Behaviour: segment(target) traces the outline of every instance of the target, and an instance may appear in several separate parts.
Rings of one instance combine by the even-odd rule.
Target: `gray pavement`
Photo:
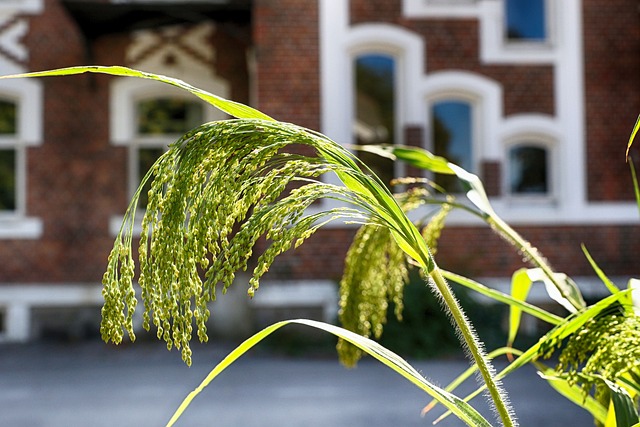
[[[95,341],[70,344],[43,343],[24,345],[0,345],[0,426],[20,427],[119,426],[160,426],[165,424],[184,397],[199,384],[216,362],[220,361],[229,348],[211,343],[194,347],[193,367],[189,368],[183,365],[177,352],[170,352],[160,343],[142,342],[115,347]],[[436,414],[420,418],[420,410],[430,400],[422,391],[371,359],[361,362],[356,369],[346,370],[332,357],[307,358],[279,357],[258,352],[241,359],[217,379],[195,399],[177,425],[194,427],[203,426],[352,427],[429,426]],[[565,401],[528,368],[507,379],[505,384],[522,426],[564,427],[594,425],[587,413]],[[466,367],[462,360],[414,361],[414,366],[430,379],[444,385]],[[463,425],[452,417],[438,424],[445,427]],[[491,412],[485,405],[478,404],[485,415]]]

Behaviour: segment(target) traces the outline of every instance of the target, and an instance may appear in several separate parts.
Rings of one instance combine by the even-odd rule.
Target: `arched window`
[[[379,144],[394,144],[396,128],[396,90],[395,86],[396,74],[396,64],[394,58],[388,55],[380,54],[367,54],[358,56],[354,60],[354,110],[353,136],[355,141],[358,145]],[[375,155],[364,153],[358,153],[359,157],[387,184],[394,178],[394,166],[392,161]]]
[[[549,152],[547,148],[543,146],[525,143],[512,146],[509,150],[508,156],[509,166],[509,180],[508,185],[510,194],[515,195],[527,195],[542,196],[550,194],[550,165]]]
[[[473,111],[472,106],[468,101],[453,99],[445,99],[433,103],[431,107],[431,117],[432,149],[436,155],[444,157],[451,162],[469,171],[474,173],[473,150]],[[462,190],[458,180],[452,175],[435,175],[435,182],[449,192],[458,192]]]
[[[546,0],[505,0],[505,36],[508,41],[533,41],[535,42],[544,41],[548,39]]]

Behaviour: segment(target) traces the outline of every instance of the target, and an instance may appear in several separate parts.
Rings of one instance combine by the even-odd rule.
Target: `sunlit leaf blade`
[[[448,161],[443,157],[435,155],[423,149],[415,147],[395,145],[391,146],[385,145],[359,145],[354,147],[355,149],[371,153],[394,160],[401,160],[413,166],[436,173],[447,174],[455,174]]]
[[[555,301],[571,312],[576,312],[576,305],[573,301],[579,300],[583,306],[584,305],[584,301],[576,283],[564,273],[553,273],[554,282],[541,268],[533,268],[531,269],[527,269],[526,272],[532,282],[540,281],[544,283],[546,289],[549,296]],[[558,285],[562,287],[562,292],[558,289]]]
[[[611,393],[611,398],[615,413],[616,427],[630,427],[640,422],[640,420],[636,406],[633,400],[623,388],[610,381],[605,380],[605,382],[610,389]]]
[[[512,275],[511,288],[511,296],[515,299],[521,301],[525,301],[527,298],[533,282],[527,273],[527,269],[519,269]],[[515,306],[510,307],[508,340],[508,346],[512,346],[514,342],[519,329],[522,311],[519,307]]]
[[[140,71],[120,66],[78,66],[38,72],[34,72],[4,76],[0,76],[1,79],[32,77],[61,76],[80,74],[88,72],[106,74],[117,76],[130,77],[135,77],[159,81],[181,88],[191,93],[226,113],[237,118],[245,118],[269,120],[273,120],[271,117],[257,110],[243,104],[228,100],[193,86],[179,79],[147,72]]]
[[[486,215],[493,215],[494,213],[481,181],[477,176],[454,164],[449,162],[443,157],[437,156],[426,150],[416,147],[396,145],[392,146],[360,146],[358,149],[374,153],[395,160],[401,160],[412,166],[436,173],[447,174],[455,174],[463,183],[467,191],[467,196],[472,203]]]
[[[475,281],[451,272],[443,270],[443,276],[450,281],[457,283],[496,301],[507,304],[514,307],[552,325],[559,325],[564,319],[527,302],[522,299],[518,299],[506,294],[481,284]]]
[[[278,322],[266,328],[249,338],[234,350],[217,365],[213,369],[196,389],[189,394],[180,405],[168,423],[168,427],[173,425],[187,408],[191,402],[212,380],[260,341],[283,326],[290,324],[298,324],[310,326],[330,333],[352,343],[417,386],[445,406],[469,426],[486,427],[491,426],[487,420],[478,413],[475,409],[458,397],[436,386],[423,377],[419,372],[396,354],[373,341],[339,327],[321,322],[303,319]]]
[[[584,244],[581,245],[582,250],[594,271],[600,279],[605,285],[612,294],[621,291],[605,274],[600,268],[592,257]]]
[[[640,114],[637,119],[633,129],[630,136],[626,152],[626,156],[628,160],[629,157],[629,151],[633,143],[637,133],[639,132],[640,128]]]

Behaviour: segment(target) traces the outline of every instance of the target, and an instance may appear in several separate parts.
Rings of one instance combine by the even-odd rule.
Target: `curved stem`
[[[512,418],[512,412],[509,407],[507,399],[499,384],[494,377],[494,371],[492,366],[486,357],[484,350],[457,300],[443,276],[439,268],[437,266],[429,273],[434,285],[438,290],[450,312],[450,313],[472,356],[486,384],[488,390],[504,426],[507,427],[514,427],[518,424]]]
[[[562,296],[578,310],[584,308],[566,293],[565,287],[560,284],[557,276],[538,250],[534,247],[510,226],[500,218],[495,215],[491,215],[486,217],[485,221],[502,236],[526,255],[534,265],[541,269]]]

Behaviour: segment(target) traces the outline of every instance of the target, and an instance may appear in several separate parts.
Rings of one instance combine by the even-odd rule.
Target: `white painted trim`
[[[502,147],[495,137],[499,130],[500,121],[503,115],[502,94],[502,87],[496,82],[479,74],[463,71],[445,71],[428,74],[423,77],[419,95],[424,99],[423,103],[427,105],[423,108],[424,114],[423,122],[428,124],[425,128],[425,133],[430,134],[429,114],[430,106],[434,101],[446,98],[453,98],[466,99],[472,102],[474,108],[473,117],[474,122],[473,127],[477,139],[474,143],[474,165],[483,160],[500,160],[502,156]]]
[[[102,286],[98,284],[57,284],[53,286],[49,284],[13,284],[9,283],[0,286],[0,308],[5,314],[5,330],[0,332],[0,342],[25,342],[29,340],[31,329],[31,308],[36,307],[61,307],[87,305],[99,305],[103,303]]]
[[[480,12],[480,2],[476,0],[403,0],[402,7],[403,15],[409,18],[474,18],[478,16]]]
[[[42,12],[43,8],[43,4],[42,0],[2,0],[0,3],[0,13],[31,13],[33,14]]]
[[[497,63],[502,64],[506,63],[529,64],[553,64],[561,55],[557,48],[558,40],[556,30],[558,26],[555,22],[563,22],[566,17],[559,12],[554,3],[558,0],[547,1],[547,25],[549,33],[546,42],[511,42],[507,41],[504,34],[505,18],[504,14],[505,10],[503,1],[493,1],[481,0],[480,5],[480,56],[482,61],[486,63]]]
[[[339,300],[337,287],[334,282],[327,280],[307,280],[285,281],[275,281],[263,280],[260,287],[256,292],[256,296],[250,300],[250,306],[254,308],[308,307],[321,307],[323,311],[323,321],[330,323],[335,322],[338,314],[338,306]]]
[[[0,216],[0,239],[39,239],[43,233],[43,224],[41,218],[30,217],[26,217],[18,215],[12,216],[9,215],[5,216]]]

